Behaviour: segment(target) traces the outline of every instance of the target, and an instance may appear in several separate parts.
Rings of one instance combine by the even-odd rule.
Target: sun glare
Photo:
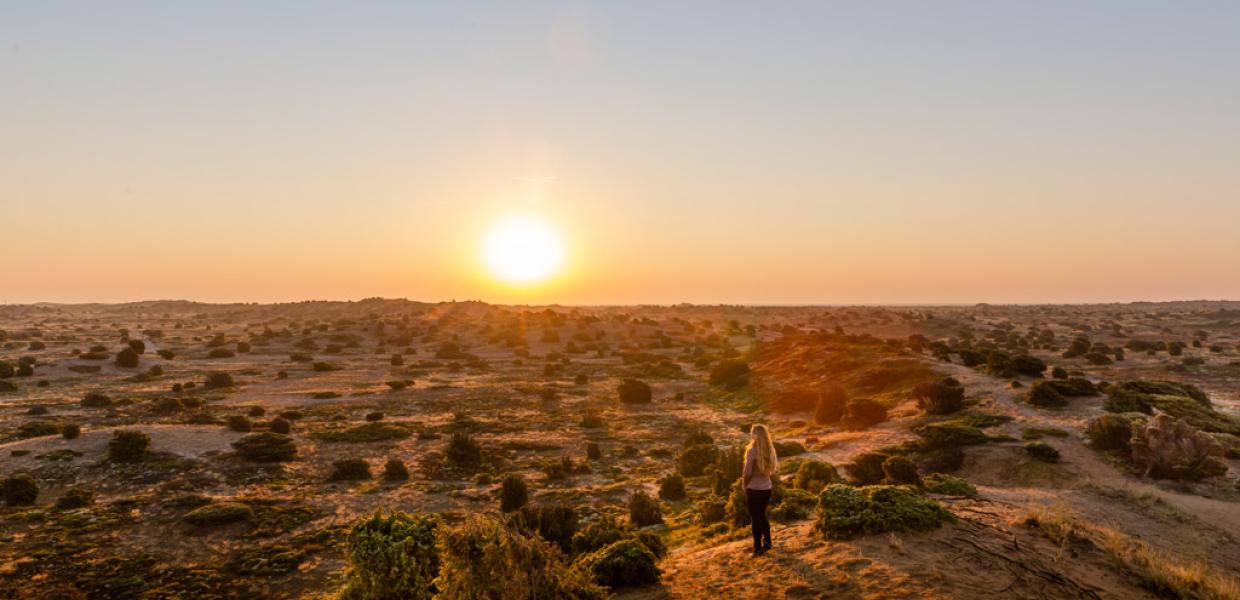
[[[482,256],[486,265],[494,276],[509,283],[528,284],[543,281],[556,274],[564,261],[564,250],[560,235],[552,223],[541,217],[530,215],[515,215],[496,222],[487,233],[483,241]]]

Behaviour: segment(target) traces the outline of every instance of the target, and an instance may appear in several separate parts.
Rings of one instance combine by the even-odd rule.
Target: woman
[[[765,513],[771,496],[773,484],[772,479],[777,473],[778,461],[775,450],[766,426],[759,424],[751,426],[750,436],[751,440],[746,452],[742,475],[751,522],[754,545],[753,556],[760,556],[772,548],[770,525]]]

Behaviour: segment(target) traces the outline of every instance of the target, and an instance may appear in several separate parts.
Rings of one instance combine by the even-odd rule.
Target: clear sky
[[[394,297],[564,303],[791,303],[1066,302],[1240,297],[1240,2],[1045,1],[1033,2],[427,2],[0,2],[0,233],[6,260],[0,275],[0,302],[186,299],[210,301]],[[540,215],[563,232],[564,268],[549,282],[520,286],[498,283],[480,256],[487,227],[511,213]]]

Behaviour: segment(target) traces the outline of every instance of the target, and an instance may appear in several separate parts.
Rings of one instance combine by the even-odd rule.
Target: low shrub
[[[952,519],[951,514],[938,503],[903,487],[887,485],[875,485],[856,488],[840,484],[834,484],[827,487],[819,496],[817,530],[830,540],[847,540],[861,536],[887,532],[920,531],[931,530]]]
[[[346,553],[349,564],[345,587],[341,595],[342,600],[430,600],[437,591],[435,580],[440,571],[438,531],[442,527],[438,518],[432,515],[410,515],[398,512],[385,515],[378,512],[354,525],[348,536]]]
[[[680,473],[688,477],[694,477],[702,475],[708,467],[715,463],[719,457],[719,452],[714,443],[708,444],[695,444],[684,449],[681,453],[677,462]]]
[[[680,474],[673,473],[664,477],[660,482],[659,497],[665,500],[672,501],[681,500],[686,497],[686,493],[684,479]]]
[[[709,376],[709,384],[722,387],[726,390],[731,391],[739,390],[749,383],[750,369],[746,361],[732,359],[723,359],[712,367]]]
[[[1044,442],[1037,441],[1025,444],[1024,448],[1027,454],[1039,461],[1049,463],[1055,463],[1060,461],[1060,453],[1055,448]]]
[[[918,406],[930,414],[951,414],[964,408],[964,389],[956,378],[944,377],[936,381],[919,384],[913,389],[913,397],[917,399]]]
[[[326,442],[339,443],[366,443],[395,440],[406,439],[412,436],[412,432],[407,428],[397,424],[380,422],[368,422],[347,429],[335,431],[326,431],[315,434],[317,438]]]
[[[291,423],[286,419],[280,417],[276,417],[269,422],[269,430],[274,433],[288,435],[291,430]]]
[[[663,523],[661,509],[658,500],[654,499],[641,490],[637,490],[631,494],[628,504],[630,522],[637,527],[641,527]]]
[[[645,404],[652,402],[652,390],[649,384],[639,380],[633,379],[625,379],[618,387],[618,393],[621,402],[627,404]]]
[[[817,398],[814,410],[814,421],[819,424],[833,424],[839,422],[844,415],[846,406],[848,402],[848,397],[844,389],[836,384],[823,388]]]
[[[1131,441],[1133,430],[1133,422],[1128,418],[1118,414],[1104,414],[1090,421],[1087,427],[1086,434],[1094,449],[1104,451],[1119,451],[1127,454],[1131,449]]]
[[[1217,440],[1193,427],[1183,420],[1177,419],[1165,414],[1158,414],[1146,425],[1135,428],[1131,440],[1131,453],[1133,462],[1144,469],[1146,476],[1162,479],[1202,479],[1226,474],[1228,467],[1221,459],[1224,450]]]
[[[253,430],[253,425],[249,418],[241,415],[232,415],[226,418],[226,425],[230,430],[243,433],[247,433]]]
[[[793,478],[793,486],[798,489],[804,490],[816,495],[827,485],[834,483],[838,483],[842,481],[835,467],[828,462],[813,460],[807,460],[801,462]]]
[[[34,505],[37,500],[39,492],[38,484],[29,473],[20,472],[14,474],[0,482],[0,491],[3,495],[6,506],[27,506]]]
[[[963,478],[940,473],[934,473],[926,476],[922,478],[922,484],[924,489],[929,492],[938,494],[955,496],[974,497],[978,494],[976,488]]]
[[[16,438],[25,439],[37,437],[52,436],[59,434],[61,430],[59,425],[55,422],[44,420],[27,421],[19,426],[16,432]]]
[[[108,460],[115,462],[138,462],[145,458],[150,448],[151,440],[148,434],[137,430],[118,430],[113,433],[108,445]]]
[[[82,508],[92,505],[95,499],[95,493],[81,488],[74,488],[66,491],[57,501],[56,508],[63,510],[68,510]]]
[[[81,401],[81,406],[85,408],[103,408],[110,407],[112,403],[111,399],[106,395],[100,392],[88,392]]]
[[[922,438],[927,448],[957,447],[961,446],[983,444],[989,440],[989,436],[981,430],[972,426],[949,422],[927,424],[919,427],[913,431]]]
[[[293,460],[297,453],[297,448],[293,439],[286,435],[273,432],[263,432],[246,435],[232,444],[238,455],[244,459],[255,462],[285,462]]]
[[[125,368],[137,368],[139,365],[139,354],[133,348],[125,348],[118,352],[115,358],[115,361],[118,367]]]
[[[458,432],[453,434],[448,444],[446,455],[449,461],[460,466],[476,466],[482,463],[482,450],[480,445],[470,434]]]
[[[209,350],[207,357],[212,359],[227,358],[235,357],[235,352],[230,349],[219,347]]]
[[[613,543],[601,549],[582,557],[579,561],[599,584],[612,588],[656,583],[662,574],[656,564],[657,558],[651,550],[635,539],[625,539]]]
[[[890,455],[880,452],[866,452],[861,454],[854,456],[850,462],[844,465],[844,469],[857,485],[871,485],[878,484],[885,476],[882,466]]]
[[[385,463],[384,470],[382,476],[384,480],[391,481],[403,481],[409,479],[410,474],[407,467],[403,461],[395,458],[389,458]]]
[[[211,372],[207,374],[204,386],[207,389],[216,389],[229,388],[234,386],[235,382],[231,374],[224,372]]]
[[[436,600],[472,600],[480,598],[505,599],[545,598],[549,600],[602,600],[608,594],[592,580],[588,571],[580,564],[568,564],[558,548],[540,539],[526,537],[513,532],[499,523],[483,517],[475,517],[458,526],[444,530],[440,536],[439,555],[442,567],[434,583]],[[400,598],[425,598],[421,596],[407,595]]]
[[[529,497],[527,484],[521,476],[516,474],[511,474],[504,479],[501,486],[501,511],[507,513],[517,510],[526,505]]]
[[[193,510],[188,513],[183,517],[183,521],[196,527],[213,527],[245,521],[254,521],[255,513],[249,505],[237,502],[223,502],[214,504],[209,504]]]
[[[1056,380],[1039,380],[1030,388],[1026,395],[1026,402],[1034,406],[1041,408],[1058,408],[1067,406],[1068,401],[1051,383]]]
[[[66,423],[61,426],[61,431],[60,432],[64,439],[72,440],[78,438],[81,433],[81,426],[75,423]]]
[[[890,456],[882,464],[882,468],[884,475],[882,482],[883,484],[921,486],[921,479],[914,463],[906,457],[900,456]]]
[[[357,458],[337,460],[332,463],[332,471],[328,478],[328,481],[346,481],[369,480],[372,476],[369,464],[365,459]]]
[[[788,457],[797,456],[805,453],[806,451],[805,447],[800,442],[794,441],[784,441],[780,442],[774,442],[774,446],[778,457]]]
[[[567,553],[571,548],[571,540],[578,530],[578,516],[576,510],[567,504],[557,503],[526,505],[513,514],[513,523],[518,529],[527,533],[536,534],[545,540],[558,546],[560,550]]]

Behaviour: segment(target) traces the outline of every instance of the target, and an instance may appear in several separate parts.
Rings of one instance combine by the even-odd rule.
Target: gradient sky
[[[0,236],[6,249],[0,303],[185,298],[205,301],[339,299],[373,296],[541,303],[791,303],[1060,302],[1240,298],[1240,2],[618,2],[606,3],[120,2],[0,1]],[[490,223],[514,211],[539,213],[559,224],[568,242],[568,269],[553,282],[529,288],[501,287],[480,268],[479,239]]]

